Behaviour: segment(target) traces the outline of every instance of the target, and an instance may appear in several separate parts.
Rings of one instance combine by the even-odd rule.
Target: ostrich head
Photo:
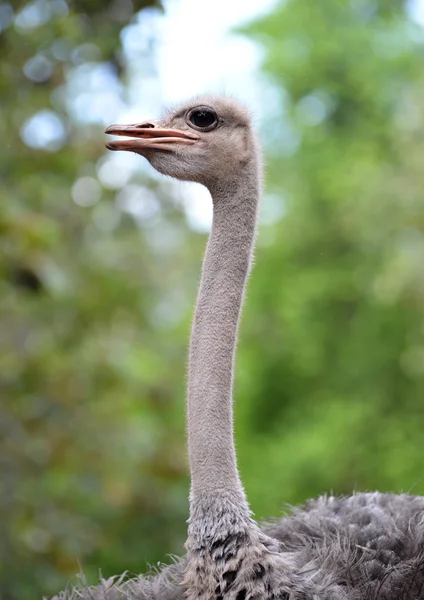
[[[230,185],[241,176],[241,170],[255,158],[257,163],[256,143],[251,131],[249,114],[230,98],[199,97],[188,103],[168,112],[159,120],[130,125],[113,125],[107,128],[106,133],[125,137],[130,139],[112,141],[106,145],[109,150],[125,150],[137,153],[145,157],[158,172],[183,181],[194,181],[211,188],[217,185]]]

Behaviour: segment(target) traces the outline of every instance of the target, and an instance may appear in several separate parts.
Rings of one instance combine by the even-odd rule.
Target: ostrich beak
[[[107,128],[105,133],[119,136],[124,136],[132,139],[110,141],[105,146],[110,150],[124,150],[131,151],[142,154],[145,149],[155,149],[172,151],[175,144],[180,145],[192,145],[200,137],[193,133],[171,128],[160,128],[151,122],[131,125],[112,125]]]

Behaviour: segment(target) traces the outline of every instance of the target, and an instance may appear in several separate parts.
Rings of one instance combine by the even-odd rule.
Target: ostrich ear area
[[[150,125],[146,127],[135,125],[112,125],[106,129],[105,133],[120,136],[132,138],[124,140],[115,140],[107,143],[106,147],[111,150],[125,150],[135,152],[142,154],[144,149],[155,149],[172,151],[176,145],[193,145],[200,137],[194,133],[170,128],[157,128]]]

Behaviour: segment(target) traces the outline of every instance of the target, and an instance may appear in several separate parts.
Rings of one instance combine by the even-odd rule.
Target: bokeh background
[[[261,2],[170,0],[161,5],[152,0],[4,0],[0,5],[0,231],[0,370],[0,600],[32,600],[59,591],[82,569],[90,582],[126,570],[134,574],[184,548],[188,483],[184,425],[185,374],[188,336],[201,259],[211,215],[210,197],[200,188],[160,179],[139,157],[105,152],[103,126],[118,121],[131,122],[156,115],[164,104],[206,89],[235,93],[254,107],[266,154],[266,184],[255,270],[249,287],[238,353],[236,384],[236,431],[240,468],[256,516],[280,515],[286,503],[298,504],[326,490],[348,495],[353,489],[424,492],[424,2],[417,0],[294,0]]]

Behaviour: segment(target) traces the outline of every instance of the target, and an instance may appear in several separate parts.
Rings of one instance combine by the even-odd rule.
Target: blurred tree
[[[0,161],[2,185],[0,191],[1,214],[0,309],[2,315],[0,359],[2,401],[0,407],[0,599],[30,600],[60,589],[81,567],[96,578],[100,564],[106,573],[144,568],[146,564],[182,547],[187,491],[182,402],[185,360],[185,326],[179,334],[179,320],[189,307],[175,261],[192,260],[178,233],[182,222],[182,208],[169,192],[169,183],[158,184],[132,169],[129,159],[121,166],[105,155],[102,125],[112,122],[126,100],[120,81],[127,61],[119,44],[119,33],[128,22],[141,25],[158,3],[151,0],[75,1],[39,0],[0,4],[0,91],[2,114],[0,125],[3,148]],[[139,40],[138,61],[151,64],[149,40]],[[175,338],[172,344],[167,341],[172,330]]]
[[[275,87],[268,106],[269,115],[264,130],[268,148],[268,191],[263,210],[271,215],[271,224],[262,228],[256,269],[250,290],[240,354],[239,420],[241,465],[253,505],[259,514],[275,514],[281,502],[299,503],[309,496],[332,490],[336,493],[375,489],[424,493],[422,474],[422,429],[424,421],[424,166],[424,32],[406,13],[412,3],[323,0],[317,3],[289,0],[277,6],[274,12],[248,28],[247,33],[261,42],[265,51],[264,69]]]

